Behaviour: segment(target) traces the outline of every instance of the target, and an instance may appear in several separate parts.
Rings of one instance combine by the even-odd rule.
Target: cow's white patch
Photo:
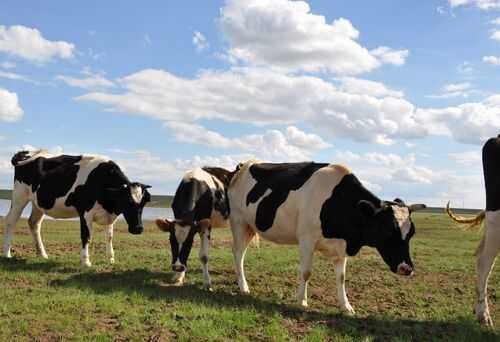
[[[410,213],[408,208],[406,207],[402,207],[395,205],[392,206],[392,207],[396,220],[398,223],[401,232],[401,236],[403,240],[405,240],[411,228]]]
[[[181,249],[182,245],[186,239],[188,235],[190,230],[190,226],[188,225],[184,226],[179,224],[175,224],[175,236],[177,241],[179,245],[179,252]]]
[[[140,204],[143,198],[143,194],[144,194],[143,190],[141,186],[131,186],[130,189],[131,195],[134,201],[138,204]]]

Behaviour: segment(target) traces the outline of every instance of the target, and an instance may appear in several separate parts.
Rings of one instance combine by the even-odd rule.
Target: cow
[[[345,292],[345,272],[347,256],[355,256],[363,246],[375,247],[392,272],[407,276],[413,274],[414,268],[409,251],[410,240],[416,231],[410,216],[412,212],[424,208],[422,204],[407,206],[400,198],[390,202],[383,201],[367,190],[349,169],[341,165],[324,164],[311,162],[291,163],[266,163],[258,161],[249,161],[238,166],[228,188],[229,205],[231,209],[230,224],[233,235],[233,251],[240,292],[249,294],[249,289],[244,272],[244,257],[248,243],[256,232],[263,238],[279,244],[299,245],[300,258],[299,281],[297,296],[300,305],[307,307],[307,285],[311,275],[314,250],[318,250],[334,258],[338,299],[342,310],[348,314],[355,314]]]
[[[477,275],[476,284],[476,302],[474,308],[475,314],[481,324],[492,327],[493,323],[489,311],[487,295],[487,291],[488,279],[494,264],[496,257],[500,250],[500,134],[498,137],[489,139],[484,145],[482,151],[482,157],[486,196],[486,206],[485,210],[481,210],[475,217],[468,218],[456,216],[452,213],[448,203],[446,209],[447,213],[454,221],[464,224],[470,224],[471,227],[480,225],[485,221],[485,227],[483,235],[475,253],[476,259],[476,271]]]
[[[44,150],[22,151],[15,154],[11,161],[14,168],[14,184],[10,209],[5,219],[6,225],[3,244],[3,256],[11,258],[11,240],[16,223],[27,204],[31,201],[32,209],[28,222],[38,255],[46,259],[47,255],[41,237],[41,226],[45,215],[55,218],[80,218],[81,247],[81,265],[91,267],[88,249],[94,222],[107,228],[106,251],[109,262],[114,264],[114,253],[112,244],[113,232],[113,225],[119,215],[123,214],[131,234],[139,234],[143,233],[142,214],[144,205],[150,201],[149,186],[135,182],[130,182],[116,163],[107,158],[95,155],[54,155]]]
[[[185,173],[176,191],[172,204],[172,208],[174,215],[174,220],[162,219],[157,219],[156,223],[159,229],[170,233],[170,243],[172,258],[172,270],[176,273],[174,278],[175,284],[182,286],[187,268],[187,263],[195,235],[200,234],[201,243],[199,258],[203,268],[204,288],[211,289],[211,282],[208,267],[208,256],[210,235],[212,227],[225,228],[229,226],[228,218],[229,214],[229,209],[226,196],[226,188],[232,174],[226,169],[215,167],[204,167],[194,169]]]

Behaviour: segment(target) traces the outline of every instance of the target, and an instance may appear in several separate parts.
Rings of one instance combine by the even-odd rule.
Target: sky
[[[265,0],[185,1],[153,1],[140,4],[134,1],[36,2],[21,0],[3,0],[0,15],[0,188],[12,188],[13,169],[9,159],[19,149],[46,148],[54,153],[106,155],[116,161],[132,180],[150,184],[154,194],[173,194],[185,170],[205,164],[233,169],[239,162],[253,158],[275,162],[313,161],[347,165],[377,196],[389,200],[399,197],[410,203],[421,202],[434,206],[444,206],[449,199],[454,207],[484,207],[484,189],[481,161],[481,145],[490,137],[500,134],[500,0],[375,1],[349,0],[313,1]]]

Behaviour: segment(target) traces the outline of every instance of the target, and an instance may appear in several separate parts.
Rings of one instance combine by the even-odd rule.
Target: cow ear
[[[400,198],[396,198],[392,201],[394,202],[404,206],[406,206],[405,202],[401,199]]]
[[[372,217],[376,215],[377,211],[377,209],[373,203],[369,201],[365,200],[360,200],[358,203],[358,207],[363,214],[364,215],[367,217]]]
[[[202,220],[195,222],[195,227],[196,227],[198,231],[203,233],[207,231],[210,228],[211,224],[211,220],[209,219],[202,219]]]
[[[155,223],[160,230],[166,232],[170,232],[170,233],[174,232],[175,224],[175,222],[171,221],[170,221],[167,219],[162,219],[158,218],[160,219],[156,219]]]
[[[143,183],[142,188],[145,190],[152,188],[152,186],[148,185],[144,185]]]
[[[411,214],[411,212],[413,212],[427,208],[425,204],[413,204],[408,207]]]

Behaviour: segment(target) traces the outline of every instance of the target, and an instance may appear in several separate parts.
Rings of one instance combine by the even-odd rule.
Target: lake
[[[171,208],[153,208],[145,207],[143,211],[143,220],[153,220],[159,217],[173,218],[173,212]],[[0,216],[4,217],[8,212],[10,208],[10,200],[4,200],[0,199]],[[28,218],[31,212],[31,203],[24,210],[22,216],[24,218]],[[120,216],[119,219],[123,219],[123,216]],[[48,216],[47,219],[51,219]]]

